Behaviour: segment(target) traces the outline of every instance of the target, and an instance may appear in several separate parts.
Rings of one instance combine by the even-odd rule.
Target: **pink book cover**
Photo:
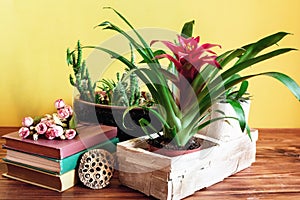
[[[32,139],[24,139],[19,136],[18,132],[12,132],[1,137],[5,139],[5,146],[9,147],[9,148],[25,152],[39,155],[57,159],[62,159],[88,148],[106,141],[113,138],[117,136],[117,128],[109,126],[101,125],[81,125],[76,128],[78,135],[74,139],[68,140],[58,140],[60,139],[51,140],[40,138],[35,141]]]

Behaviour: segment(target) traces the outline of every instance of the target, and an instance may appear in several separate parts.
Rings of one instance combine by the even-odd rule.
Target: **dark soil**
[[[201,146],[201,142],[202,140],[198,138],[193,137],[185,146],[181,147],[177,146],[174,140],[169,141],[171,140],[170,139],[162,137],[157,137],[159,138],[152,139],[148,139],[147,142],[148,144],[157,148],[162,148],[172,150],[191,150],[199,148]]]

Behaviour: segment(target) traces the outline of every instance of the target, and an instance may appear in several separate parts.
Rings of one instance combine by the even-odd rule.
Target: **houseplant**
[[[255,158],[255,142],[257,138],[257,133],[248,129],[244,112],[239,100],[228,94],[227,98],[222,98],[224,94],[238,84],[242,83],[237,95],[244,93],[248,82],[242,82],[250,78],[262,75],[273,77],[282,83],[300,100],[300,89],[296,82],[286,75],[279,72],[266,72],[240,76],[240,72],[256,64],[296,49],[290,48],[281,48],[262,53],[285,37],[289,33],[281,32],[270,35],[253,43],[245,45],[240,48],[228,51],[218,56],[209,49],[220,45],[208,44],[198,45],[200,37],[192,37],[193,21],[186,23],[178,40],[174,43],[167,41],[154,41],[149,45],[125,18],[117,11],[113,10],[130,28],[136,35],[138,41],[134,39],[119,27],[107,20],[98,26],[121,33],[129,41],[143,59],[139,64],[134,64],[123,56],[106,48],[93,46],[88,46],[84,48],[94,48],[107,53],[130,68],[130,73],[135,73],[146,85],[156,104],[157,110],[147,107],[143,107],[158,118],[163,125],[163,131],[158,133],[158,137],[151,135],[146,128],[145,132],[153,142],[160,138],[179,149],[187,149],[190,140],[204,127],[216,121],[228,118],[234,118],[238,120],[242,131],[246,129],[252,141],[244,137],[221,144],[217,147],[213,145],[202,152],[208,153],[206,159],[201,160],[203,153],[194,152],[187,157],[183,156],[172,158],[147,151],[148,147],[144,142],[150,139],[139,138],[118,144],[117,156],[119,161],[120,179],[123,184],[153,196],[164,199],[181,198],[191,194],[196,190],[213,184],[234,173],[251,165]],[[210,112],[206,111],[221,100],[231,105],[236,113],[237,117],[224,116],[221,110],[215,110],[222,116],[209,119]],[[168,54],[161,50],[155,51],[150,47],[157,42],[161,42],[166,45],[173,54]],[[158,132],[148,120],[141,118],[139,122],[143,128],[147,127]],[[160,58],[166,58],[171,61],[169,70],[163,68],[160,62]],[[132,105],[124,114],[137,107]],[[207,179],[208,174],[217,173]],[[193,175],[199,179],[194,183]],[[193,182],[186,181],[188,176]],[[141,63],[146,64],[141,67]],[[186,188],[187,192],[183,192]]]
[[[172,51],[174,55],[166,54],[163,50],[153,51],[138,32],[133,27],[120,13],[115,10],[114,11],[132,30],[136,35],[140,43],[135,40],[119,27],[108,21],[106,21],[98,25],[104,29],[113,30],[123,35],[128,40],[143,59],[140,63],[146,63],[147,66],[140,67],[119,54],[108,49],[94,46],[87,46],[83,48],[94,48],[106,52],[123,63],[130,69],[130,73],[135,73],[146,85],[153,98],[158,106],[158,111],[144,107],[156,116],[163,123],[163,137],[167,138],[175,142],[177,146],[183,147],[197,132],[210,123],[219,120],[219,118],[210,120],[202,123],[205,119],[204,113],[229,89],[250,78],[262,75],[273,77],[282,83],[300,100],[300,89],[296,82],[286,75],[279,72],[261,72],[263,73],[240,76],[240,72],[258,63],[276,56],[286,53],[296,49],[290,48],[280,48],[258,56],[260,52],[277,43],[289,33],[279,32],[264,38],[254,43],[248,44],[236,49],[228,51],[219,56],[210,50],[213,47],[221,46],[207,43],[199,46],[199,37],[192,37],[193,21],[186,23],[178,37],[177,44],[167,41],[152,41],[151,45],[157,42],[162,42]],[[227,98],[226,102],[230,103],[238,114],[238,118],[243,131],[246,127],[243,111],[239,103],[233,99]],[[161,66],[158,59],[167,58],[176,69],[175,73],[165,69]],[[220,70],[235,60],[237,61],[226,70]],[[140,123],[146,126],[150,124],[147,121],[142,119]],[[129,110],[139,106],[132,106]],[[176,90],[172,90],[175,84]]]

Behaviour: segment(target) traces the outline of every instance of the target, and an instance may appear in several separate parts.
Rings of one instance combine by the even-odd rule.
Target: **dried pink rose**
[[[28,127],[32,125],[34,121],[31,117],[25,117],[24,119],[23,117],[22,124],[23,126]]]
[[[73,110],[71,106],[67,105],[65,108],[68,112],[71,117],[73,114]]]
[[[45,136],[49,139],[54,139],[56,137],[61,137],[59,136],[63,135],[64,130],[62,130],[64,129],[60,126],[55,125],[55,126],[49,128],[46,132]]]
[[[64,132],[63,127],[56,125],[52,127],[53,131],[54,129],[55,137],[61,137],[59,136],[63,135]]]
[[[54,120],[50,119],[45,119],[43,118],[40,122],[45,124],[47,127],[51,127],[55,126]]]
[[[25,138],[29,136],[30,135],[30,131],[29,128],[25,127],[21,127],[18,132],[20,137]]]
[[[62,119],[67,119],[70,115],[68,109],[64,108],[60,108],[62,109],[58,109],[57,112],[59,118]]]
[[[54,132],[53,128],[50,128],[46,131],[45,136],[48,137],[46,138],[51,140],[55,138],[55,130]]]
[[[65,107],[65,102],[61,99],[57,99],[54,104],[57,109],[60,109]]]
[[[76,131],[73,129],[69,129],[65,131],[65,137],[68,139],[73,139],[76,135]]]
[[[44,134],[47,130],[48,128],[46,124],[42,122],[40,122],[40,123],[36,125],[35,129],[38,134]]]

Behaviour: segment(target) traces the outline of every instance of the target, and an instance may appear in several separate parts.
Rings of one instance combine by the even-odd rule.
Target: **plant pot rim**
[[[90,102],[80,99],[78,95],[74,98],[74,101],[80,102],[87,105],[94,106],[99,108],[110,109],[123,110],[125,110],[129,107],[125,106],[120,106],[112,105],[98,104]],[[140,107],[137,107],[133,108],[133,110],[144,110],[144,108]],[[155,106],[151,106],[151,108],[155,108]]]
[[[149,146],[149,151],[153,153],[155,153],[166,156],[171,157],[181,156],[187,154],[188,154],[199,151],[202,149],[202,146],[198,146],[200,147],[194,149],[180,150],[174,150],[163,148],[159,148],[148,144]]]

